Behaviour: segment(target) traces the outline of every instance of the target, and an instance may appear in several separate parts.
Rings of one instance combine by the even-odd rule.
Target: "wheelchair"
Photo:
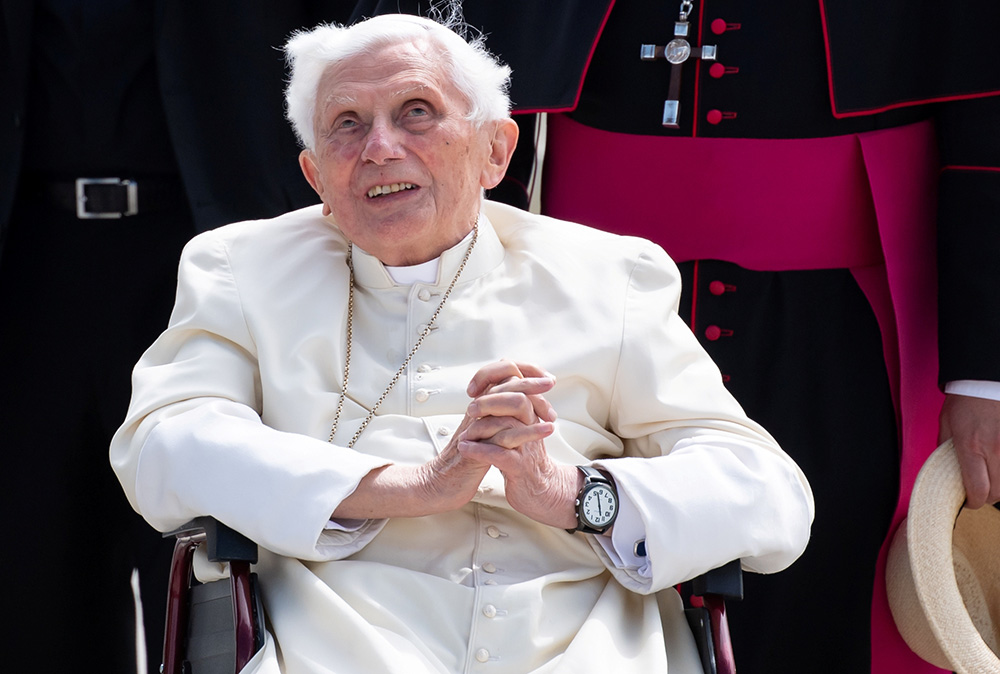
[[[264,644],[264,615],[256,578],[250,567],[257,561],[257,546],[248,538],[210,517],[201,517],[163,536],[176,538],[170,573],[161,674],[238,674]],[[738,559],[684,583],[685,615],[693,632],[705,674],[735,674],[735,663],[726,615],[725,600],[741,600],[743,596],[742,572]],[[195,550],[204,544],[209,562],[229,563],[230,578],[201,584],[193,579],[193,562]]]

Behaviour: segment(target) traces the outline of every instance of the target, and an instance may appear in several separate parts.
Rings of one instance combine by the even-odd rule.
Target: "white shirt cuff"
[[[945,387],[945,393],[1000,401],[1000,382],[977,380],[955,380],[957,381],[948,382]]]
[[[613,527],[611,537],[603,536],[595,536],[602,546],[612,561],[618,568],[632,570],[643,578],[651,578],[652,574],[648,557],[636,555],[637,544],[645,541],[645,529],[637,508],[623,492],[619,489],[619,511]]]

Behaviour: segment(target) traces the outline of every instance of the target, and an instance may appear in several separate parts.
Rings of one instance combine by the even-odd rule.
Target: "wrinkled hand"
[[[461,508],[473,498],[491,465],[496,465],[505,476],[507,498],[514,508],[540,522],[567,528],[575,526],[574,500],[581,480],[575,467],[557,465],[549,460],[542,440],[554,431],[555,412],[544,396],[554,385],[554,378],[537,367],[500,360],[485,366],[476,373],[467,391],[473,399],[448,445],[433,460],[418,466],[392,464],[374,469],[363,478],[356,489],[338,505],[332,516],[339,519],[372,519],[425,516]]]
[[[554,431],[555,411],[542,394],[550,390],[556,384],[553,376],[532,365],[500,360],[481,369],[470,384],[468,391],[473,398],[467,413],[477,419],[458,435],[460,454],[470,459],[486,462],[497,467],[504,476],[507,502],[517,511],[541,523],[562,528],[573,528],[576,523],[574,503],[582,479],[575,467],[558,464],[550,460],[543,441]]]
[[[437,511],[453,510],[463,506],[474,497],[483,478],[492,464],[482,456],[460,451],[460,442],[474,425],[480,430],[491,425],[498,428],[504,424],[503,420],[518,416],[529,420],[532,415],[555,419],[551,406],[541,394],[551,389],[553,381],[541,371],[533,371],[530,376],[523,376],[517,365],[509,361],[500,361],[485,366],[477,372],[467,390],[473,400],[467,408],[464,418],[444,450],[424,467],[420,484],[424,501],[437,504]],[[530,413],[525,413],[524,404],[531,408]]]
[[[950,394],[946,398],[941,414],[939,442],[952,438],[960,466],[967,495],[966,507],[974,509],[1000,501],[1000,401]]]

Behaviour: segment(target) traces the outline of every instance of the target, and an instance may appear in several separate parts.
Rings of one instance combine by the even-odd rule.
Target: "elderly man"
[[[610,668],[647,672],[699,671],[673,585],[739,557],[748,571],[777,572],[795,560],[806,545],[813,512],[811,490],[798,468],[724,390],[719,372],[675,313],[680,289],[676,268],[662,250],[644,240],[612,235],[484,201],[482,192],[501,181],[517,139],[505,92],[509,73],[482,48],[427,18],[387,15],[346,28],[324,26],[290,40],[289,115],[303,144],[301,170],[324,203],[271,220],[235,224],[194,238],[182,257],[176,306],[168,328],[136,366],[132,410],[111,445],[113,464],[134,507],[159,529],[170,529],[197,515],[210,514],[256,540],[269,633],[249,672],[602,672]]]

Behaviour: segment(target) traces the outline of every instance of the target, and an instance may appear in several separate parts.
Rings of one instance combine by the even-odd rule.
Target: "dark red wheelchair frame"
[[[697,643],[704,671],[708,674],[735,674],[736,668],[726,612],[726,600],[743,600],[743,586],[740,560],[734,560],[729,563],[697,577],[682,587],[682,595],[687,594],[685,613]]]
[[[263,644],[263,628],[262,611],[250,566],[257,561],[257,546],[247,538],[208,516],[191,521],[179,529],[164,535],[176,538],[169,582],[162,674],[189,674],[187,646],[191,627],[191,601],[193,578],[193,554],[198,545],[205,545],[209,561],[230,563],[229,592],[232,598],[232,611],[234,648],[233,673],[238,674]],[[705,674],[735,674],[735,664],[726,615],[725,601],[743,599],[742,575],[739,559],[684,583],[681,594],[687,594],[685,613],[697,643]]]
[[[208,559],[212,562],[226,562],[230,564],[229,592],[232,599],[232,613],[235,643],[234,674],[242,670],[263,643],[263,621],[251,565],[257,561],[257,545],[247,538],[209,516],[193,520],[179,529],[164,535],[176,538],[169,580],[162,666],[162,674],[188,674],[187,649],[190,631],[194,552],[199,545],[205,544]]]

